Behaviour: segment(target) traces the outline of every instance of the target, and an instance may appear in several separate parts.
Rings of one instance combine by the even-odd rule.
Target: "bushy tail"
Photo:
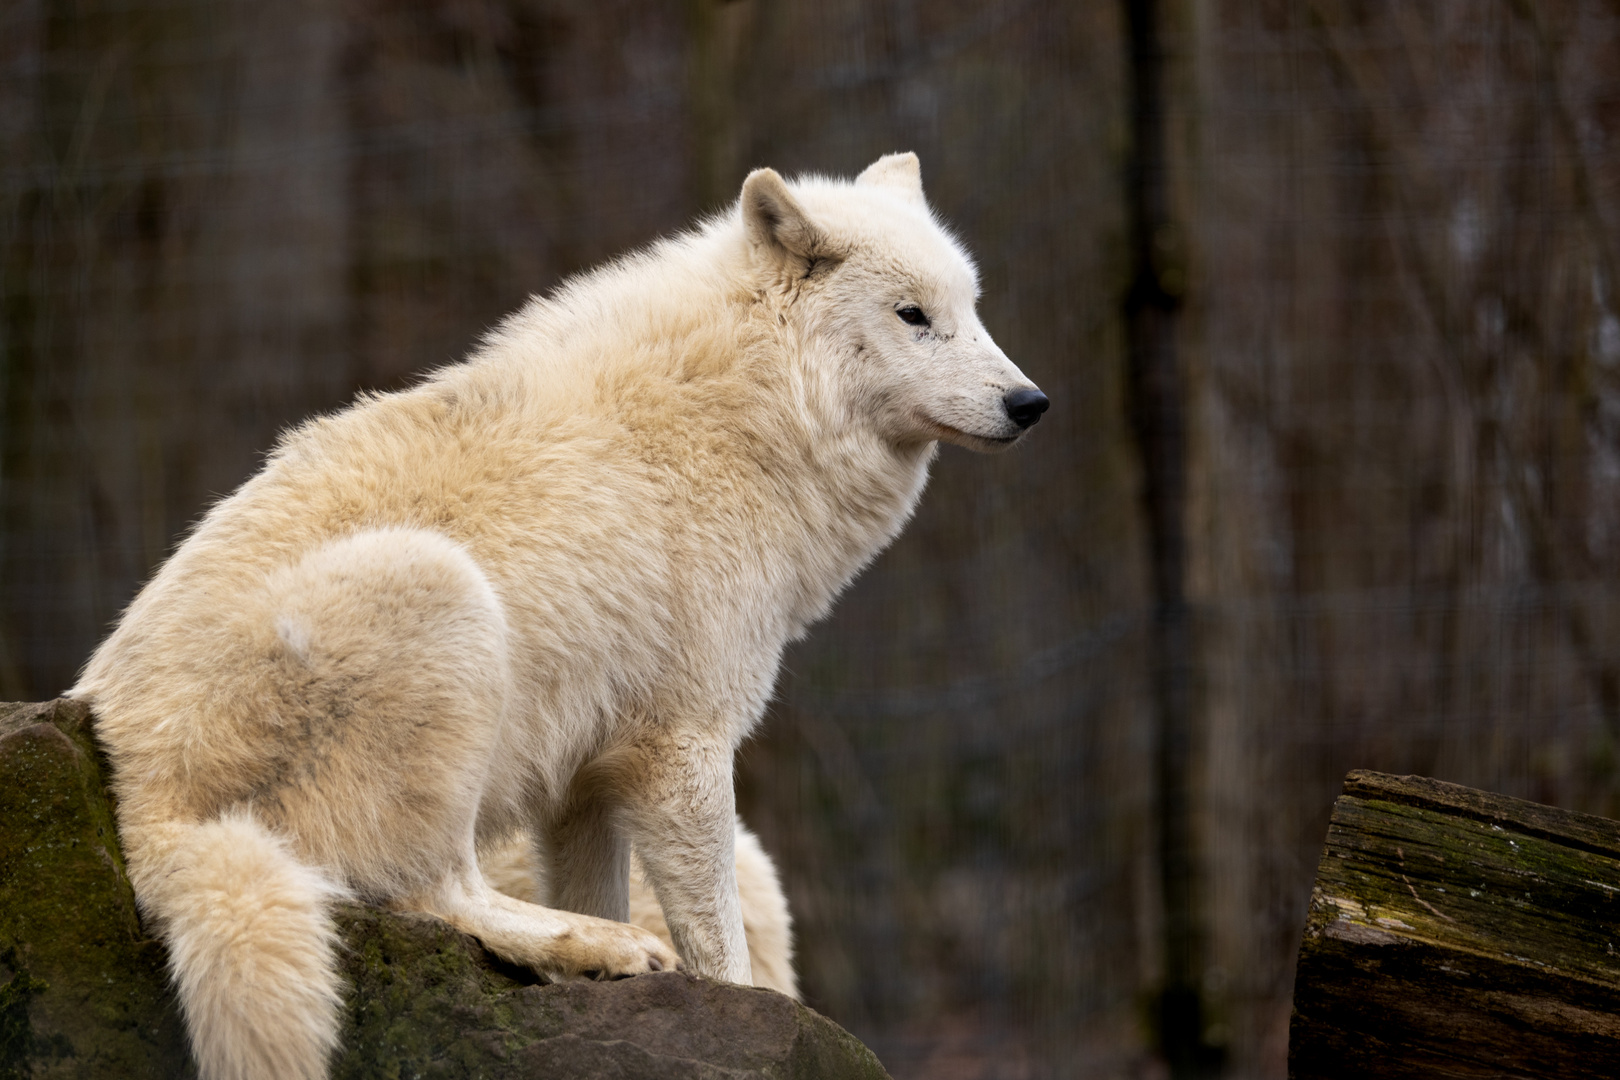
[[[246,810],[235,810],[201,825],[166,824],[131,830],[131,868],[138,899],[166,940],[183,1011],[203,1080],[323,1080],[337,1037],[341,992],[335,963],[336,933],[328,909],[345,891],[322,872],[298,861],[285,843],[254,820]]]

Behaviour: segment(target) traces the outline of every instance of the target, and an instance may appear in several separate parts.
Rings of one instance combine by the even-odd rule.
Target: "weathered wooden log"
[[[1339,1078],[1620,1078],[1620,823],[1438,781],[1352,771],[1335,805],[1298,960],[1289,1059],[1292,1080]]]

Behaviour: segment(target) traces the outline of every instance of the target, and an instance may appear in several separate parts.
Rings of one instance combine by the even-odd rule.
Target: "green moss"
[[[1335,806],[1299,957],[1291,1032],[1291,1075],[1316,1078],[1421,1077],[1443,1074],[1551,1077],[1620,1075],[1620,970],[1613,950],[1620,879],[1620,825],[1430,780],[1356,773]]]
[[[391,914],[351,905],[340,912],[340,924],[351,949],[345,955],[345,970],[353,986],[343,1037],[344,1051],[334,1068],[334,1079],[476,1076],[494,1055],[516,1042],[518,1019],[502,995],[523,985],[496,972],[477,944],[436,919]]]
[[[12,948],[0,955],[0,976],[8,979],[0,989],[0,1080],[19,1080],[30,1075],[36,1042],[28,1014],[28,1005],[33,998],[49,989],[49,984],[34,978],[22,968],[17,958],[16,950]]]
[[[7,1013],[27,1022],[31,1077],[180,1077],[191,1073],[182,1026],[166,976],[164,951],[143,934],[116,838],[113,815],[84,707],[68,701],[0,712],[0,868],[0,949],[6,950],[17,983]]]
[[[1345,919],[1386,932],[1497,956],[1512,953],[1572,973],[1620,984],[1620,959],[1610,951],[1611,937],[1593,930],[1611,925],[1620,883],[1620,865],[1614,858],[1504,825],[1472,820],[1442,810],[1381,800],[1345,798],[1336,806],[1312,921]]]
[[[345,947],[340,957],[350,988],[343,1018],[342,1048],[332,1064],[333,1080],[446,1080],[567,1076],[572,1079],[653,1077],[874,1080],[885,1076],[875,1057],[842,1029],[778,994],[666,973],[613,983],[540,986],[532,973],[499,963],[470,938],[436,919],[346,904],[336,914]],[[73,702],[0,708],[0,1080],[119,1077],[171,1080],[195,1075],[160,945],[143,933],[117,842],[113,811],[87,710]]]
[[[792,1055],[783,1074],[783,1080],[819,1080],[824,1077],[836,1077],[842,1080],[887,1080],[888,1075],[873,1052],[847,1031],[808,1009],[800,1009],[799,1032]]]

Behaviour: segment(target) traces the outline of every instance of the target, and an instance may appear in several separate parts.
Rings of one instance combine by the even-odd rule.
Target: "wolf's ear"
[[[757,248],[806,259],[817,258],[826,243],[825,235],[808,217],[779,174],[768,167],[753,171],[746,179],[741,192],[741,210],[750,243]]]
[[[888,188],[921,205],[925,204],[920,172],[920,161],[914,152],[886,154],[864,170],[856,179],[857,184]]]

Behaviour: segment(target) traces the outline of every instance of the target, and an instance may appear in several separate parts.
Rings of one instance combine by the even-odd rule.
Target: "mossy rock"
[[[744,1078],[874,1080],[888,1076],[869,1049],[828,1019],[773,991],[729,985],[669,971],[605,984],[540,985],[530,973],[499,963],[471,939],[437,920],[346,904],[338,914],[351,989],[334,1080],[568,1077],[572,1080],[740,1080]],[[113,810],[86,707],[67,701],[0,706],[0,1078],[179,1078],[195,1076],[161,944],[143,933],[116,839]]]
[[[118,847],[111,805],[102,784],[102,771],[84,706],[64,701],[38,705],[0,705],[0,983],[0,1078],[170,1078],[194,1075],[177,1006],[165,974],[166,956],[163,947],[143,934]]]

